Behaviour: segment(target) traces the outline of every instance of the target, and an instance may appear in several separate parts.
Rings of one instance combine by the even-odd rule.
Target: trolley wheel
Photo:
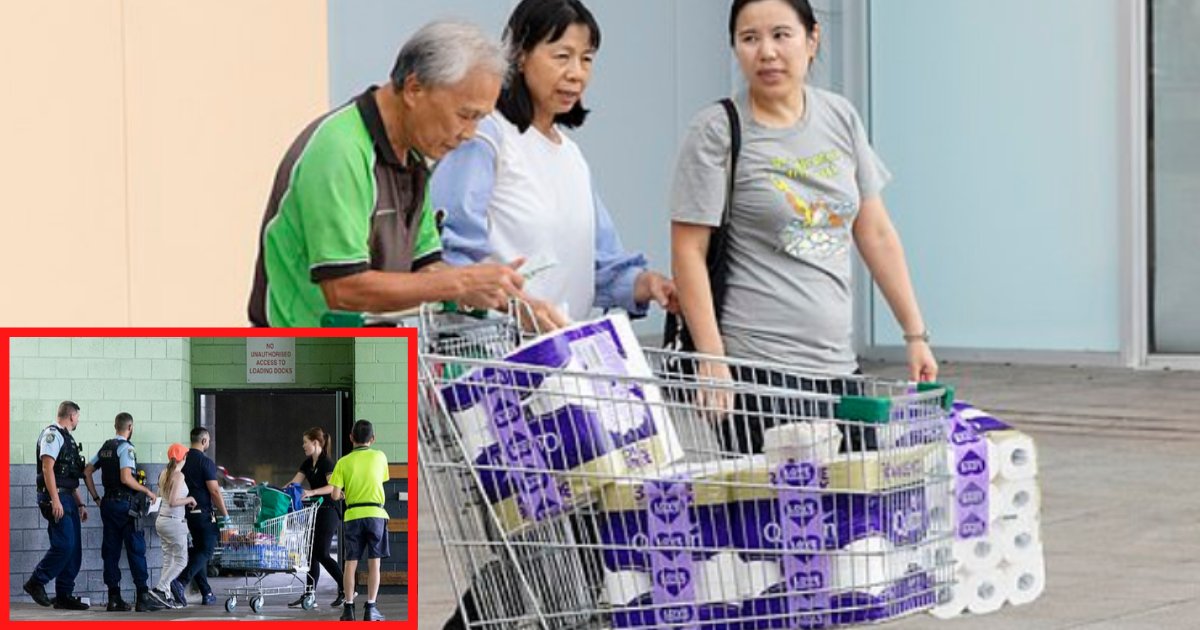
[[[211,578],[220,577],[220,571],[219,567],[209,564],[206,571],[207,577]]]
[[[315,594],[308,594],[303,597],[302,603],[302,608],[307,611],[313,609],[315,605]]]
[[[256,596],[250,600],[250,606],[251,610],[255,613],[259,613],[261,608],[263,604],[263,596]]]
[[[232,613],[237,605],[237,597],[231,596],[226,600],[225,605],[225,609],[227,613]]]

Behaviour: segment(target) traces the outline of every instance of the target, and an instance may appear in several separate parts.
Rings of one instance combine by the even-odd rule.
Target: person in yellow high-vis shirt
[[[344,519],[344,561],[343,584],[345,597],[342,621],[354,621],[355,575],[358,561],[365,551],[368,559],[368,598],[364,608],[363,621],[381,621],[385,619],[376,606],[380,580],[380,560],[390,556],[387,529],[388,514],[384,508],[384,482],[390,480],[387,457],[382,451],[370,449],[375,439],[373,426],[369,421],[359,419],[351,430],[352,451],[338,461],[328,482],[333,488],[332,497],[335,501],[345,498],[346,508]]]

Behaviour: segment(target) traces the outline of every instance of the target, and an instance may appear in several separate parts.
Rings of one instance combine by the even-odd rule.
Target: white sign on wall
[[[295,383],[295,338],[247,338],[246,347],[247,383]]]

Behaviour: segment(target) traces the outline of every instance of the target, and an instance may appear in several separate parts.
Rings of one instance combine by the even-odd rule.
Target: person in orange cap
[[[185,518],[185,509],[196,505],[196,499],[190,496],[182,471],[189,448],[175,442],[167,450],[169,462],[160,475],[159,492],[162,502],[155,526],[161,541],[163,553],[163,565],[158,585],[150,591],[152,597],[173,608],[179,606],[170,590],[171,583],[182,573],[188,562],[187,546],[188,528]]]

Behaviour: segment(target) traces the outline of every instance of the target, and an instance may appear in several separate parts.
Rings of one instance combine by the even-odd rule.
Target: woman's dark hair
[[[364,419],[359,419],[353,426],[351,433],[351,437],[354,443],[358,445],[365,445],[375,436],[372,423]]]
[[[586,27],[589,31],[590,47],[598,50],[601,40],[600,30],[591,12],[578,0],[523,0],[513,11],[503,35],[510,47],[510,60],[511,82],[502,90],[496,108],[523,133],[531,126],[533,115],[533,104],[529,89],[519,69],[519,58],[541,43],[558,41],[569,27],[576,24]],[[555,116],[554,122],[569,128],[577,128],[583,124],[589,112],[579,100],[570,111]]]
[[[808,34],[812,34],[817,24],[815,13],[808,0],[781,0],[794,9]],[[745,7],[755,2],[759,2],[764,0],[734,0],[730,9],[729,26],[730,46],[736,45],[736,23],[740,14]]]
[[[312,427],[303,434],[305,438],[320,445],[324,454],[327,456],[331,456],[329,449],[330,436],[321,427]]]

